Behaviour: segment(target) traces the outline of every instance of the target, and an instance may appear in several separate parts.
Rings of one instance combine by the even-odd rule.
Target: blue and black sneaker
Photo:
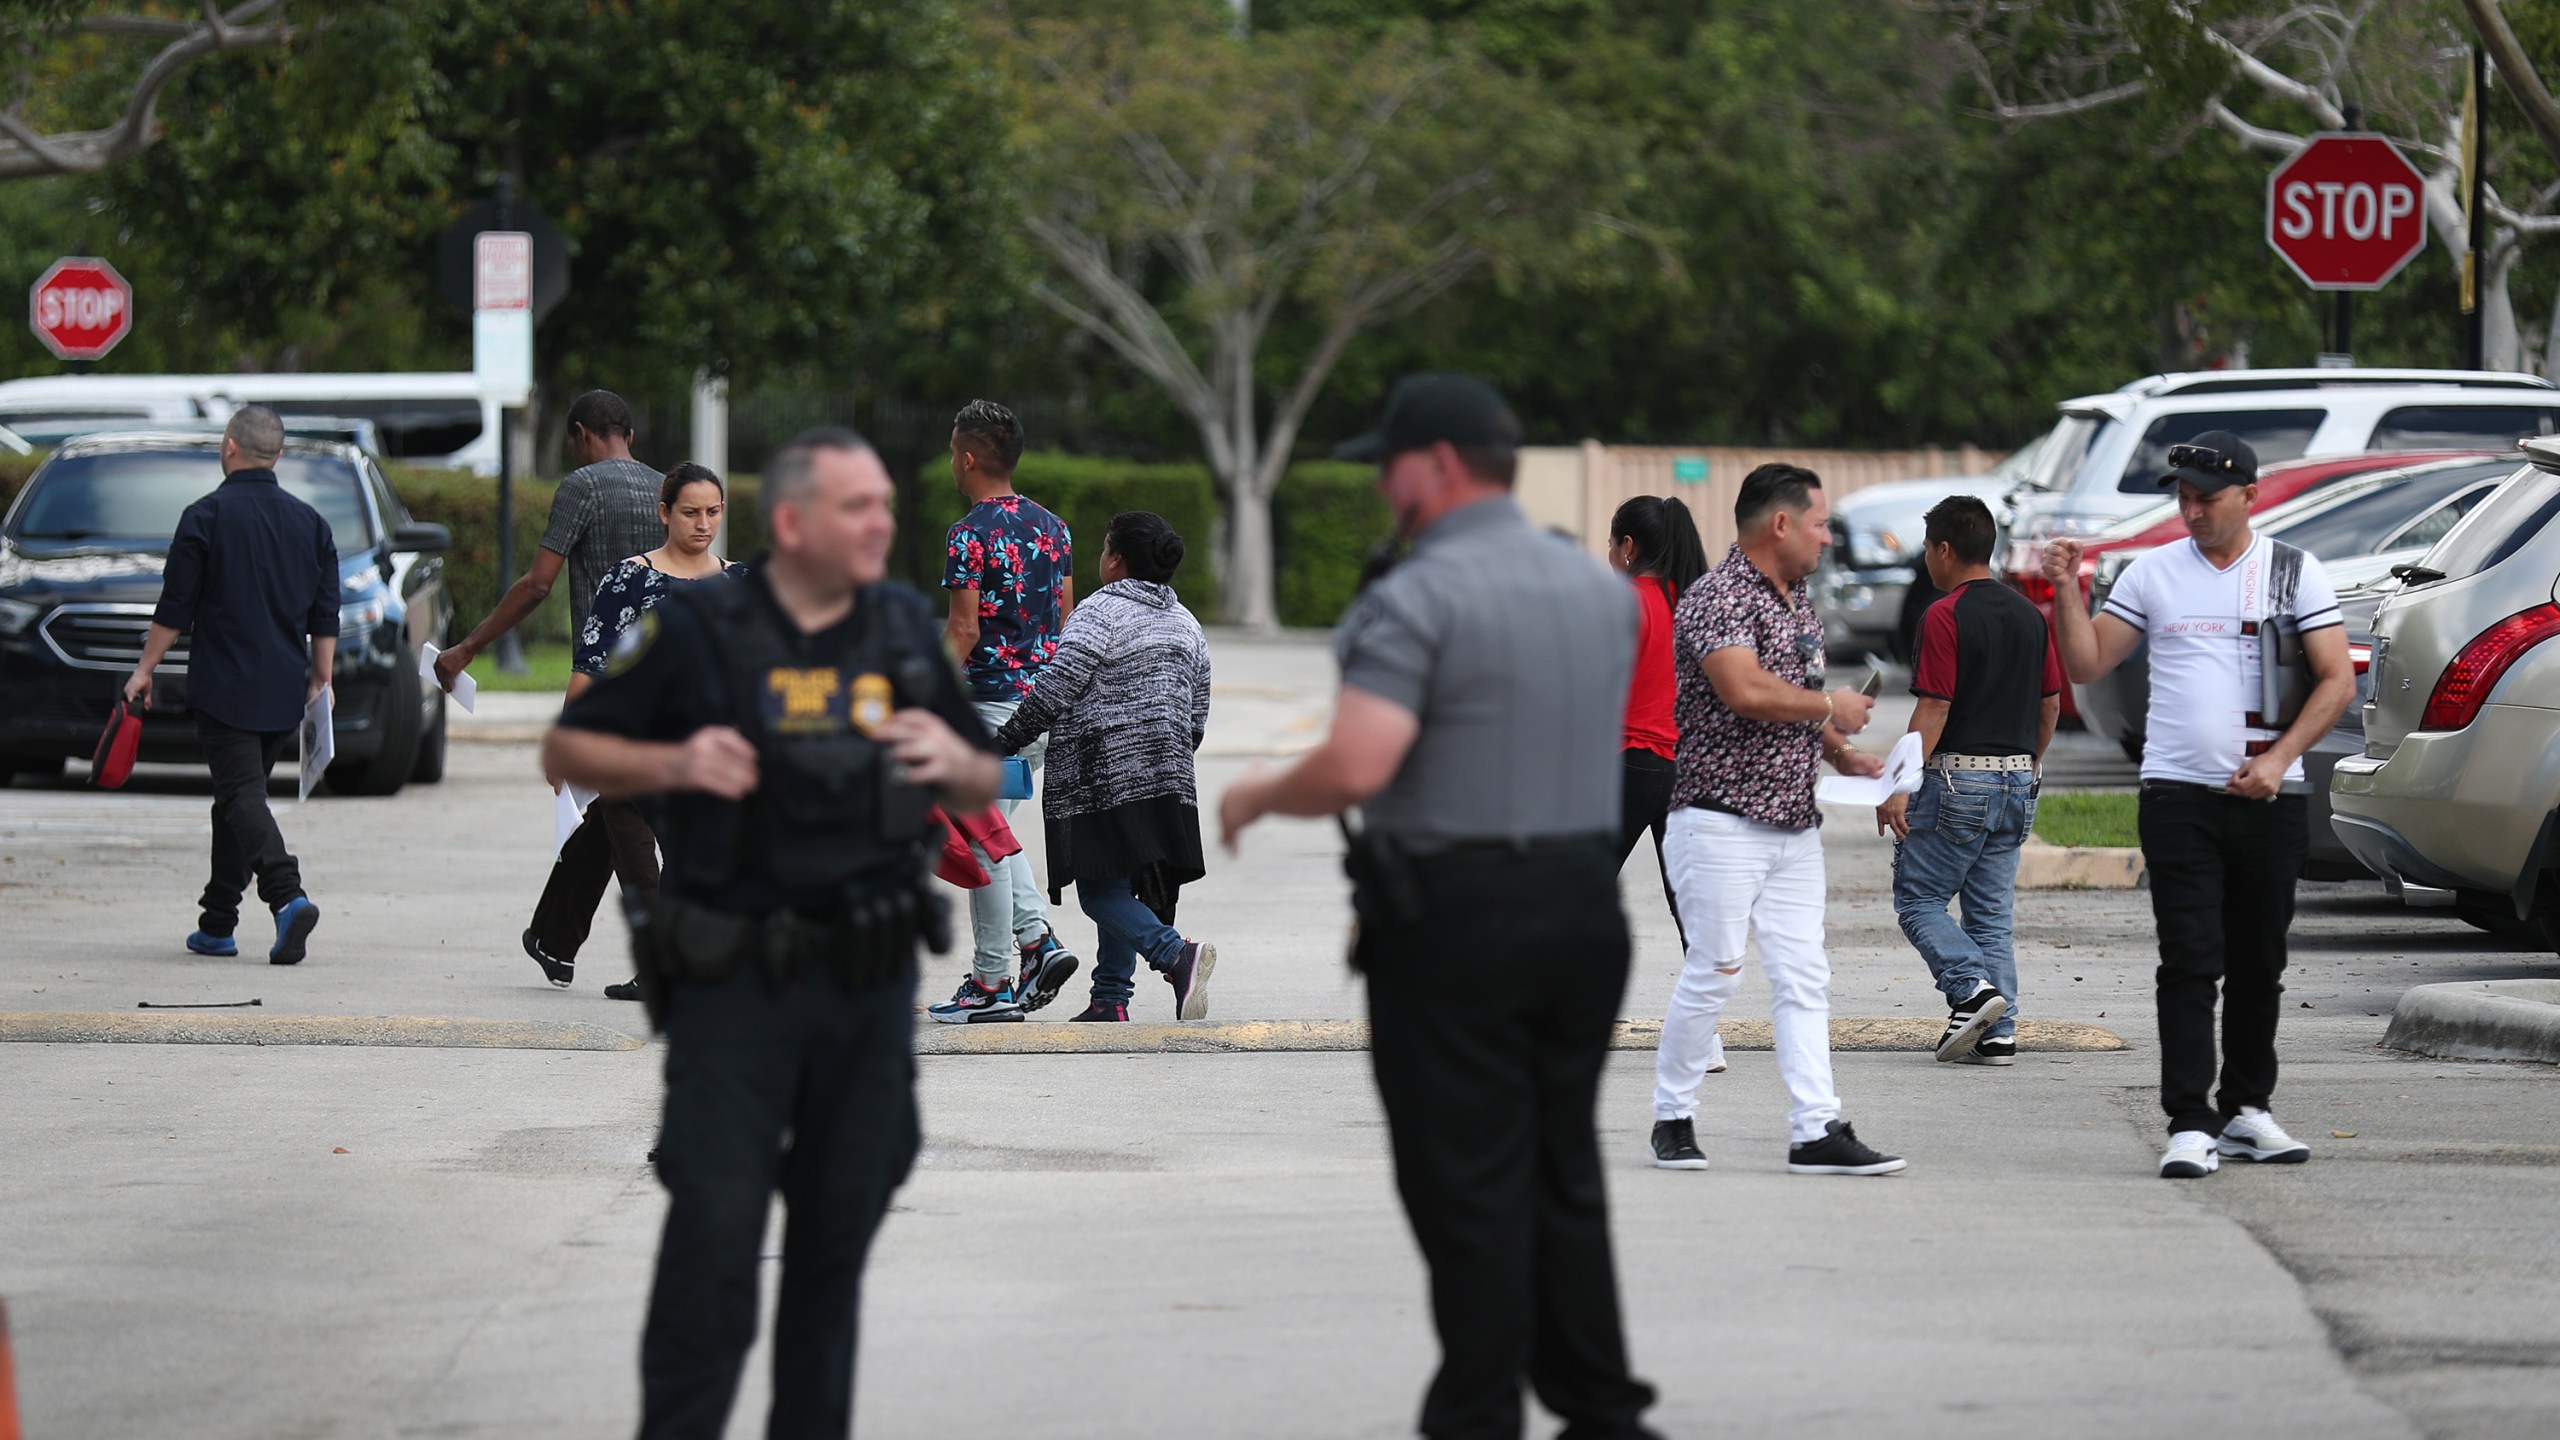
[[[237,943],[231,934],[214,934],[201,930],[190,933],[185,942],[186,949],[192,953],[205,956],[232,957],[238,954]]]
[[[991,990],[981,985],[972,975],[964,978],[952,999],[928,1007],[927,1014],[931,1020],[942,1023],[976,1023],[1024,1020],[1024,1015],[1016,1001],[1013,983],[1009,978],[1001,988]]]
[[[321,917],[318,907],[306,897],[297,896],[275,912],[277,939],[268,956],[270,963],[276,965],[291,965],[300,963],[305,957],[307,939]]]
[[[1021,947],[1022,964],[1021,975],[1015,989],[1020,1009],[1026,1014],[1040,1009],[1053,1001],[1080,966],[1079,958],[1058,940],[1054,933],[1045,931],[1038,942]]]

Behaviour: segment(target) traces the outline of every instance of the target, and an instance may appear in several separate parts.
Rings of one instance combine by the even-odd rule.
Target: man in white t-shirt
[[[2277,1070],[2275,1041],[2294,892],[2307,847],[2307,791],[2299,758],[2342,715],[2356,688],[2334,589],[2316,557],[2251,531],[2248,518],[2257,495],[2257,457],[2237,435],[2213,430],[2168,450],[2168,475],[2191,539],[2145,553],[2122,572],[2094,620],[2078,603],[2081,546],[2065,538],[2047,546],[2043,568],[2056,587],[2056,642],[2065,670],[2077,684],[2094,681],[2148,640],[2152,673],[2138,823],[2162,954],[2155,981],[2161,1043],[2162,1093],[2171,1138],[2159,1169],[2166,1178],[2197,1178],[2216,1170],[2219,1157],[2299,1164],[2309,1150],[2284,1132],[2269,1111]],[[2288,724],[2263,711],[2261,635],[2298,635],[2301,657],[2315,683]],[[2214,1021],[2218,981],[2222,1006],[2220,1091],[2212,1098],[2217,1059]]]

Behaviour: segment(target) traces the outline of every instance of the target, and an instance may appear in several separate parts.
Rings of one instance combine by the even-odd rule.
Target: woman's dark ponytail
[[[1632,573],[1658,577],[1669,585],[1675,597],[1708,570],[1703,543],[1687,505],[1675,497],[1638,496],[1623,502],[1611,520],[1611,546],[1624,538],[1635,541]]]
[[[1185,543],[1164,518],[1152,512],[1121,512],[1113,517],[1106,532],[1106,547],[1121,558],[1130,578],[1155,583],[1170,583],[1186,554]]]

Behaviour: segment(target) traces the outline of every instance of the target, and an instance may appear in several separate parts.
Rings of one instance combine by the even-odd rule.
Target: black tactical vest
[[[914,883],[930,797],[897,776],[895,763],[870,735],[897,707],[926,703],[938,657],[916,650],[917,637],[930,631],[922,601],[906,588],[876,585],[857,593],[849,641],[834,654],[806,656],[787,617],[749,589],[758,579],[703,587],[682,595],[697,606],[721,661],[718,679],[730,723],[757,748],[759,784],[742,802],[689,793],[670,799],[670,823],[685,833],[672,878],[690,890],[718,890],[746,874],[759,873],[796,900],[825,896],[853,899]]]

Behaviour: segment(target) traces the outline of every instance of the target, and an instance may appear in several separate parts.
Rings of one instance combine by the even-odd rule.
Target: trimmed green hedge
[[[1311,462],[1292,467],[1281,481],[1274,502],[1277,602],[1282,624],[1299,627],[1329,627],[1336,623],[1352,598],[1372,548],[1392,532],[1393,518],[1376,486],[1376,467],[1339,462]]]

